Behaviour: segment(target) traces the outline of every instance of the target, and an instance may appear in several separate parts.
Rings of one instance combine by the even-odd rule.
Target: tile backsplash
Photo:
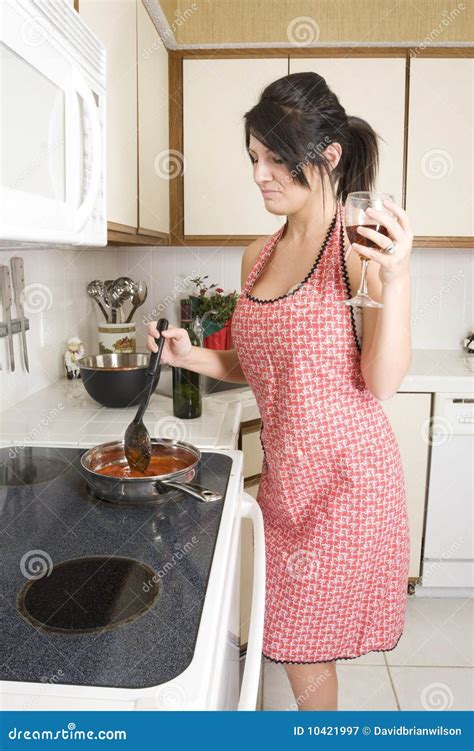
[[[10,372],[6,337],[0,340],[0,353],[1,408],[5,409],[47,385],[65,377],[63,358],[69,337],[77,336],[84,342],[87,352],[96,348],[96,324],[100,319],[100,311],[86,293],[87,283],[95,278],[115,278],[117,270],[117,248],[84,249],[44,245],[38,248],[17,248],[13,250],[0,250],[0,263],[9,265],[10,256],[20,256],[24,259],[25,281],[25,315],[29,319],[30,329],[26,332],[30,373],[25,372],[20,345],[20,335],[14,334],[15,372]],[[13,306],[12,317],[17,317]]]
[[[27,333],[30,373],[24,371],[20,348],[20,336],[14,335],[16,368],[14,373],[9,372],[6,339],[0,341],[1,408],[11,406],[42,387],[65,377],[62,357],[69,337],[80,336],[89,355],[98,352],[96,325],[101,318],[99,309],[86,293],[86,284],[94,278],[106,279],[123,275],[145,280],[148,286],[148,299],[135,316],[137,327],[137,348],[143,351],[145,347],[145,325],[147,319],[155,319],[165,314],[171,323],[178,323],[178,300],[195,290],[189,282],[189,276],[209,274],[208,283],[215,282],[227,290],[240,288],[240,264],[243,247],[214,248],[176,247],[115,247],[82,249],[70,247],[43,246],[38,248],[0,250],[0,263],[8,264],[12,254],[24,257],[27,307],[30,329]],[[459,349],[460,341],[474,326],[473,291],[473,251],[469,249],[428,249],[413,249],[411,261],[413,347],[417,349]]]

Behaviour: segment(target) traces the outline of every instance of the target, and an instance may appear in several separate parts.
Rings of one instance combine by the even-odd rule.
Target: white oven
[[[105,127],[106,123],[106,50],[66,0],[3,0],[0,4],[0,241],[32,241],[94,246],[107,244]]]

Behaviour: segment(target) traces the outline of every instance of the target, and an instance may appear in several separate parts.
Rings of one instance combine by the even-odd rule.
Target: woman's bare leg
[[[295,698],[295,707],[299,710],[324,711],[337,710],[338,694],[338,684],[336,670],[336,661],[306,664],[284,664]]]

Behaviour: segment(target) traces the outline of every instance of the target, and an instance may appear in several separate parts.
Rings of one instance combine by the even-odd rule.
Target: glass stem
[[[361,259],[362,267],[362,273],[359,288],[356,295],[363,295],[368,296],[367,277],[367,269],[370,259],[363,258]]]

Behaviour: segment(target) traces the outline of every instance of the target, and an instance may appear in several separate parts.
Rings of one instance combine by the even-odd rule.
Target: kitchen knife
[[[0,279],[2,295],[2,302],[6,320],[10,359],[10,368],[13,373],[15,366],[12,331],[11,312],[12,297],[11,292],[9,268],[1,263],[0,268]]]
[[[24,271],[24,263],[22,257],[12,257],[10,260],[12,275],[13,286],[15,303],[17,315],[20,321],[22,347],[24,364],[27,372],[29,372],[29,368],[26,333],[25,322],[25,316],[22,298],[25,286]]]

